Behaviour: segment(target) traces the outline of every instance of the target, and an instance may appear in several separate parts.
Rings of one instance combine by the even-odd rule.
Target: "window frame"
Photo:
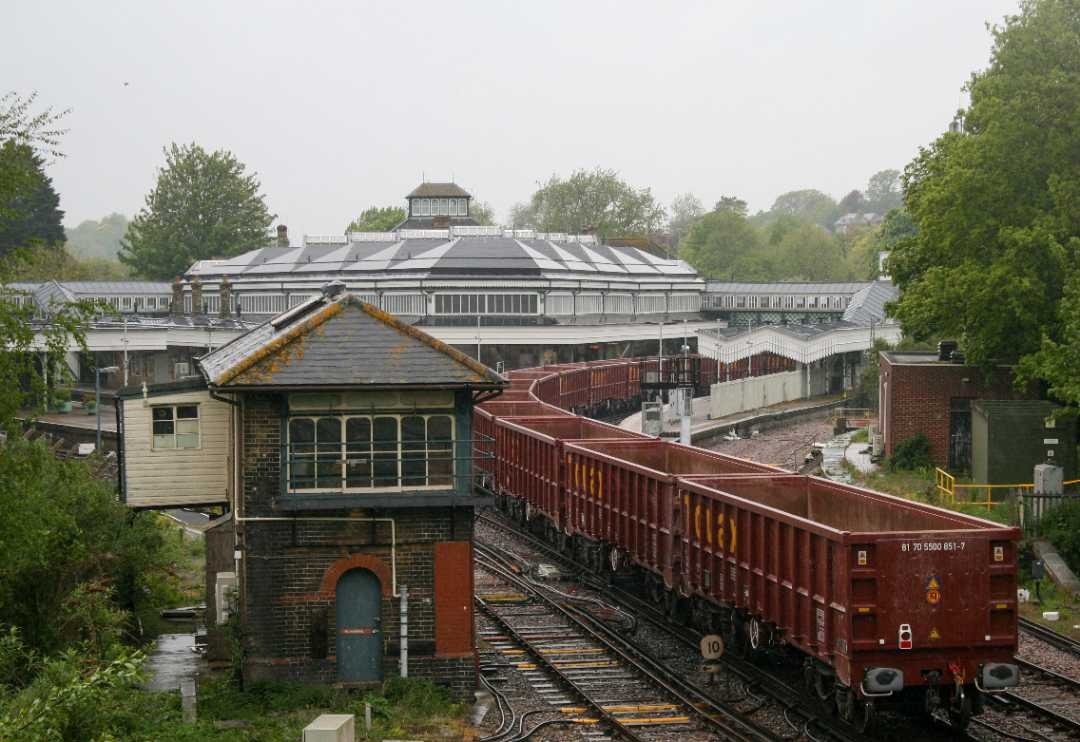
[[[201,421],[201,405],[197,402],[173,402],[175,403],[151,404],[150,425],[151,451],[186,451],[202,449]],[[180,423],[194,420],[195,427],[195,446],[177,446],[177,436],[192,434],[188,432],[184,433],[179,432]],[[171,420],[155,419],[155,410],[171,409]],[[156,423],[170,423],[172,427],[171,433],[159,433],[155,432]],[[158,436],[172,436],[173,446],[158,446]],[[179,417],[179,408],[195,408],[195,417]]]
[[[380,494],[418,491],[431,492],[456,490],[457,463],[456,450],[457,419],[453,410],[380,411],[375,410],[353,411],[338,411],[331,414],[322,414],[316,411],[289,411],[285,420],[283,482],[287,496],[301,496],[324,494]],[[445,483],[405,484],[409,478],[403,458],[407,442],[403,433],[403,419],[418,417],[424,420],[425,438],[423,443],[425,472],[423,476],[425,483],[436,477],[444,479]],[[379,486],[375,485],[377,453],[389,453],[388,449],[380,451],[376,448],[376,419],[395,419],[396,429],[394,460],[396,467],[395,485]],[[350,486],[349,453],[357,453],[355,446],[364,444],[349,441],[347,434],[349,420],[369,420],[367,457],[370,486]],[[297,420],[312,420],[315,435],[310,453],[298,454],[293,449],[293,423]],[[337,446],[337,458],[330,460],[320,448],[318,434],[319,420],[337,420],[339,424],[338,440],[327,444]],[[314,465],[310,477],[315,483],[310,487],[297,487],[294,480],[293,465],[298,456],[309,460]],[[434,447],[436,451],[448,451],[450,464],[448,474],[431,474],[433,442],[446,445]],[[319,462],[336,464],[339,486],[320,486]],[[449,423],[449,439],[434,439],[430,437],[431,418],[445,418]]]

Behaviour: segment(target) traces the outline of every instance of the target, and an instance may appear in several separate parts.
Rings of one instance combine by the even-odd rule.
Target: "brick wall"
[[[398,673],[400,601],[392,595],[392,535],[390,522],[300,521],[242,523],[243,567],[243,615],[246,649],[245,674],[249,680],[276,678],[320,682],[337,681],[335,593],[337,579],[350,568],[371,570],[380,580],[384,678]],[[470,565],[473,516],[471,508],[421,508],[316,512],[312,517],[342,517],[393,518],[396,528],[396,584],[408,586],[410,676],[431,678],[465,697],[475,689],[474,631],[471,613],[471,571],[467,594],[470,616],[464,623],[456,613],[446,620],[453,626],[454,642],[437,646],[438,620],[448,612],[436,610],[436,572],[446,569],[437,565],[437,556],[445,554],[454,570],[461,570],[463,552]],[[243,482],[244,516],[282,516],[272,508],[281,483],[281,399],[273,395],[249,395],[244,404]]]
[[[921,432],[930,440],[931,457],[935,465],[945,469],[948,463],[950,416],[950,403],[955,398],[1004,400],[1033,398],[1028,392],[1015,389],[1012,382],[1012,368],[996,367],[988,378],[982,369],[946,363],[934,363],[929,355],[926,363],[893,363],[884,352],[879,358],[880,385],[883,392],[880,403],[886,455],[892,455],[897,443]]]

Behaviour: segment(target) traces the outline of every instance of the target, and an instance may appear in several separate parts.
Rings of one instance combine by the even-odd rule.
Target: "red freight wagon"
[[[564,485],[568,515],[567,527],[570,534],[583,536],[586,542],[578,544],[583,559],[595,562],[611,555],[603,553],[602,541],[623,550],[631,560],[663,576],[665,585],[670,588],[675,580],[671,558],[672,501],[675,480],[679,475],[771,472],[784,473],[779,469],[703,449],[651,438],[640,440],[583,442],[566,443],[564,447]]]
[[[616,362],[597,366],[590,369],[591,374],[589,402],[595,407],[600,405],[607,401],[627,399],[628,364]]]
[[[585,418],[567,415],[560,417],[537,417],[501,418],[496,425],[496,479],[499,490],[511,493],[517,502],[549,517],[558,528],[563,528],[566,516],[562,493],[562,447],[567,441],[605,439],[648,439],[641,434]],[[532,515],[519,510],[516,514],[521,518]]]
[[[1017,684],[1019,677],[1013,658],[1017,640],[1016,547],[1019,530],[970,516],[823,479],[789,474],[678,479],[676,503],[676,554],[681,594],[700,596],[736,609],[736,619],[726,624],[745,636],[728,636],[730,642],[751,641],[753,645],[782,639],[815,659],[808,667],[814,685],[830,696],[837,690],[842,712],[868,700],[921,693],[924,701],[928,684],[935,687],[930,700],[949,701],[955,714],[965,715],[956,689],[969,685],[966,715],[978,689],[994,690]],[[846,694],[853,689],[852,705],[845,710]]]
[[[546,376],[536,381],[532,389],[534,396],[540,401],[554,405],[558,405],[560,401],[560,378],[558,373],[554,372],[548,371]]]
[[[505,393],[493,401],[483,403],[475,408],[473,413],[474,465],[477,474],[481,479],[493,477],[495,470],[493,458],[495,451],[495,419],[500,417],[519,416],[546,416],[559,415],[572,416],[559,408],[530,399],[526,401],[504,401]],[[491,485],[489,481],[485,486]]]
[[[559,406],[566,410],[586,408],[590,401],[590,369],[586,367],[575,368],[560,373],[560,399]]]

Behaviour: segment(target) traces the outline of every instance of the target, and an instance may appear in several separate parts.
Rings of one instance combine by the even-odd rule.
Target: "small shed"
[[[1048,401],[1030,400],[977,400],[972,403],[972,476],[974,482],[989,484],[1015,484],[1032,482],[1034,467],[1038,464],[1051,462],[1063,467],[1066,480],[1076,477],[1076,420],[1069,418],[1050,419],[1060,407]]]

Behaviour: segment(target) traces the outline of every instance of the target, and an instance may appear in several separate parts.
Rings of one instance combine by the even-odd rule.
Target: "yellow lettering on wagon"
[[[694,525],[695,539],[700,542],[701,536],[701,504],[696,504],[694,510]]]
[[[724,519],[722,513],[717,513],[717,546],[720,551],[724,551],[724,545],[726,541],[725,536],[725,530]]]
[[[734,518],[729,518],[730,529],[731,531],[730,540],[729,553],[734,554],[736,551],[736,532],[737,534],[736,522]]]
[[[596,493],[598,499],[602,499],[603,495],[602,475],[602,471],[598,470],[596,472]]]
[[[709,524],[711,523],[712,517],[711,506],[706,512],[706,519],[705,517],[706,526],[705,530],[707,543],[711,547],[713,543],[713,537],[712,530]]]

